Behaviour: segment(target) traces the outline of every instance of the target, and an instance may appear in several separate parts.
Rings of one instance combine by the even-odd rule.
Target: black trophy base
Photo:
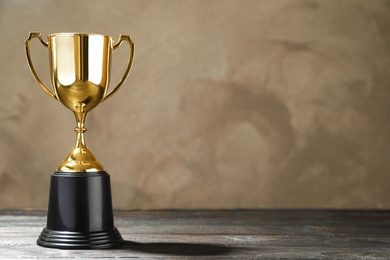
[[[86,232],[57,231],[53,230],[48,230],[46,227],[42,232],[37,241],[37,244],[41,246],[46,247],[62,249],[104,249],[116,247],[122,245],[123,241],[120,232],[115,228],[108,231]]]
[[[123,240],[120,233],[114,225],[112,208],[112,204],[110,182],[110,176],[105,172],[90,173],[70,172],[55,172],[51,177],[50,191],[47,222],[47,226],[43,230],[37,241],[38,246],[62,249],[96,249],[111,248],[119,246],[123,244]]]

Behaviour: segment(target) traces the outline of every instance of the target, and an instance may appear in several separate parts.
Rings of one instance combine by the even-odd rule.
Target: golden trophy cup
[[[115,44],[113,37],[104,35],[85,33],[63,33],[51,34],[47,36],[47,43],[43,40],[39,32],[30,32],[29,36],[25,43],[27,59],[31,72],[38,83],[47,94],[60,102],[74,113],[76,120],[76,129],[77,136],[75,146],[58,166],[56,171],[52,174],[51,179],[47,220],[47,226],[43,230],[37,241],[38,246],[67,249],[110,248],[123,244],[123,240],[113,221],[110,177],[103,166],[86,146],[85,135],[85,121],[87,113],[99,104],[112,97],[124,82],[128,75],[133,62],[134,52],[134,45],[128,35],[121,35],[119,41]],[[50,73],[53,91],[46,87],[39,77],[33,65],[30,50],[31,40],[36,37],[49,50]],[[112,51],[118,48],[124,41],[128,42],[130,50],[127,67],[121,80],[109,93],[108,89],[110,78]]]

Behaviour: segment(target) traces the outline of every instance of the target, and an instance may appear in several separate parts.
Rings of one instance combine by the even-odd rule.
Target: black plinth
[[[50,193],[47,220],[47,225],[42,232],[37,241],[38,245],[46,247],[65,249],[87,249],[110,248],[118,246],[122,244],[123,240],[119,232],[114,225],[112,207],[110,180],[109,174],[105,172],[88,173],[72,172],[56,172],[51,176]]]

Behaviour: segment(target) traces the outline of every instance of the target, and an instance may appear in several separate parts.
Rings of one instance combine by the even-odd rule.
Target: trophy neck
[[[85,128],[85,123],[86,113],[81,113],[75,112],[76,122],[77,120],[77,125],[74,130],[77,133],[76,142],[75,148],[77,148],[81,149],[86,148],[85,134],[84,134],[87,130],[86,126]]]
[[[78,108],[79,112],[74,112],[75,117],[77,125],[75,129],[74,129],[76,133],[84,133],[88,130],[85,127],[85,123],[87,112],[82,109],[84,108]]]

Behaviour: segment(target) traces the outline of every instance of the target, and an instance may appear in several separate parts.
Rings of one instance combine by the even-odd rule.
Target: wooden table
[[[114,258],[169,259],[245,259],[280,258],[345,259],[390,259],[390,211],[352,211],[312,210],[249,210],[219,211],[177,210],[157,211],[115,211],[115,223],[126,242],[121,248],[106,250],[63,250],[43,248],[36,245],[36,240],[46,222],[46,211],[20,211],[2,210],[0,214],[0,258],[4,259],[25,258],[23,259],[93,258],[110,259]]]

